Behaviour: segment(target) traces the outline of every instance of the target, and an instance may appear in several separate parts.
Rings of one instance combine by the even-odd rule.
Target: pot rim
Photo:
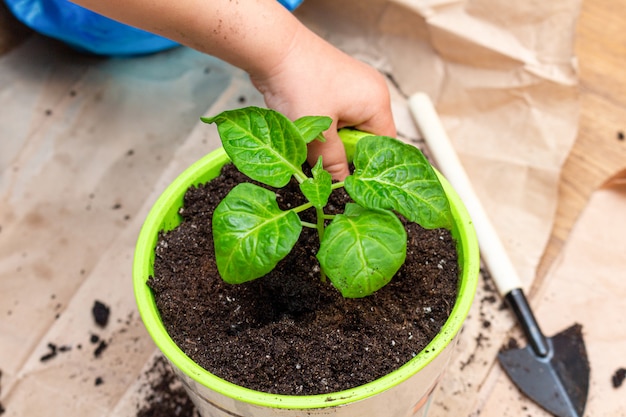
[[[168,186],[155,203],[144,222],[137,241],[133,265],[133,284],[137,306],[145,327],[160,350],[174,365],[197,382],[221,394],[243,402],[274,408],[299,409],[328,408],[367,398],[401,383],[428,365],[455,337],[460,330],[472,304],[478,281],[480,262],[477,238],[469,215],[458,195],[442,174],[437,173],[450,202],[454,223],[452,232],[459,249],[460,284],[456,303],[441,330],[423,350],[400,368],[374,381],[351,389],[333,393],[301,396],[273,394],[257,391],[234,384],[218,377],[199,366],[181,350],[171,338],[160,319],[160,315],[151,291],[145,282],[153,273],[154,251],[160,231],[173,229],[181,221],[177,211],[182,205],[184,193],[189,186],[206,182],[218,176],[221,166],[230,161],[223,148],[218,148],[193,164],[182,173]],[[343,138],[349,157],[359,136],[348,137],[344,134]]]

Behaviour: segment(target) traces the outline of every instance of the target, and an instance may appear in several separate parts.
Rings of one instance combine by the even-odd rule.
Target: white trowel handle
[[[456,191],[468,210],[477,234],[481,255],[486,264],[501,295],[504,296],[514,289],[521,288],[521,283],[506,251],[475,193],[464,169],[452,146],[440,120],[429,97],[423,93],[418,93],[409,98],[409,106],[418,126],[428,145],[434,157],[439,169]]]

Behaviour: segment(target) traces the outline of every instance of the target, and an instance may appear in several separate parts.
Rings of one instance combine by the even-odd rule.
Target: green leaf
[[[307,151],[305,142],[296,125],[283,115],[273,110],[255,107],[248,107],[223,112],[213,117],[204,117],[200,119],[207,123],[216,123],[224,149],[238,170],[255,180],[274,187],[283,187],[288,183],[292,175],[297,175],[302,181],[301,166],[306,159]]]
[[[313,178],[309,178],[300,184],[300,188],[303,194],[314,207],[318,208],[322,208],[326,206],[329,197],[332,191],[332,177],[330,173],[323,169],[322,164],[322,157],[320,156],[316,164],[312,169]]]
[[[389,137],[377,136],[369,136],[362,139],[357,143],[354,159],[354,173],[345,179],[345,189],[354,200],[364,207],[395,210],[425,228],[450,228],[452,224],[450,206],[444,190],[434,170],[426,158],[418,148]]]
[[[217,266],[223,280],[234,284],[246,282],[260,277],[271,271],[291,250],[297,241],[302,228],[298,215],[292,211],[281,211],[277,204],[275,194],[264,188],[248,183],[243,183],[236,186],[217,206],[212,219],[212,225]]]
[[[304,140],[307,144],[316,139],[325,142],[325,139],[322,134],[326,130],[332,125],[332,118],[325,116],[304,116],[294,121],[294,123],[301,133]]]
[[[344,213],[336,216],[326,229],[317,257],[323,270],[337,289],[341,292],[344,297],[353,298],[364,297],[371,294],[388,283],[405,261],[407,240],[405,228],[396,215],[389,211],[368,209],[349,202]]]

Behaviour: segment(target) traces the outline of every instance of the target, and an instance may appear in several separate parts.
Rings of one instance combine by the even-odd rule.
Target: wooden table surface
[[[563,168],[559,192],[559,205],[551,237],[529,296],[533,297],[533,289],[540,288],[551,266],[559,255],[577,218],[585,207],[591,194],[612,175],[626,167],[626,70],[626,17],[621,6],[626,6],[626,0],[583,0],[577,32],[576,49],[579,64],[581,109],[578,137]],[[0,54],[10,50],[31,34],[8,15],[4,2],[0,1]]]

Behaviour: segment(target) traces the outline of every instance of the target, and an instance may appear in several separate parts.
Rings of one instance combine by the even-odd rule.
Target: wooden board
[[[612,175],[626,167],[626,73],[626,14],[614,12],[626,5],[626,1],[600,0],[585,0],[582,5],[581,14],[577,28],[576,53],[578,57],[580,72],[580,92],[581,110],[578,138],[564,166],[559,191],[559,204],[552,235],[539,268],[534,288],[540,287],[543,279],[561,250],[573,225],[588,201],[590,194],[599,187]]]

